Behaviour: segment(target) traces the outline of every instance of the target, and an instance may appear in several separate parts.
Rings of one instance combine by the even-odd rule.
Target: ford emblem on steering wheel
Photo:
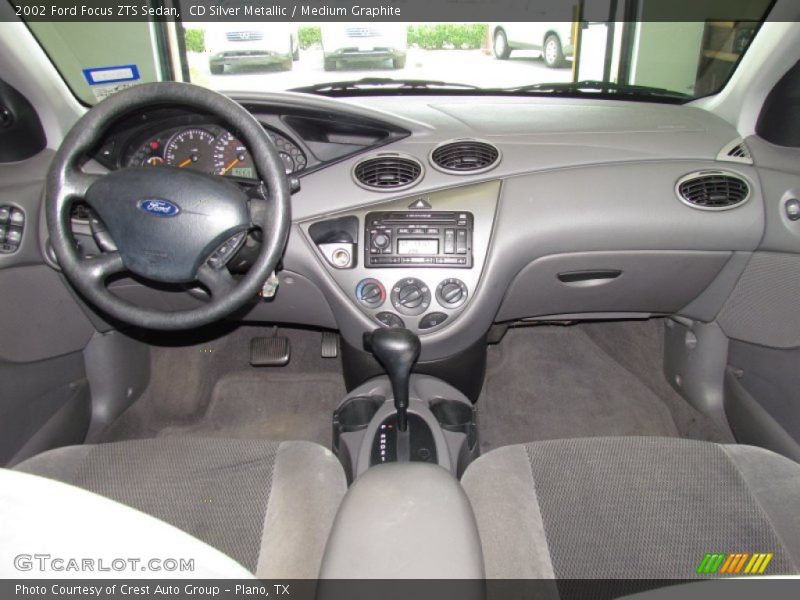
[[[137,205],[139,209],[154,216],[163,217],[172,217],[178,215],[181,209],[175,204],[167,200],[159,199],[145,199],[140,201],[139,201]]]

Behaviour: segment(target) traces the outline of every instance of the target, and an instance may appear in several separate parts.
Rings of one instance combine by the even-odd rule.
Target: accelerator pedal
[[[321,354],[322,358],[337,358],[339,351],[339,335],[335,332],[322,332],[321,345]]]
[[[257,337],[251,339],[250,348],[250,364],[255,367],[265,367],[263,366],[276,367],[285,366],[290,361],[290,343],[287,337],[277,335],[277,328],[275,328],[274,336],[268,337]]]

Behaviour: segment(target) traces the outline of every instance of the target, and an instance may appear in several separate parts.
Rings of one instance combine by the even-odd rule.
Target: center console
[[[458,477],[479,454],[477,427],[473,405],[463,394],[443,381],[427,375],[411,375],[410,382],[408,417],[409,442],[407,459],[401,462],[417,462],[437,464]],[[333,431],[333,450],[344,466],[350,482],[354,480],[376,465],[399,462],[397,438],[397,414],[394,406],[391,383],[387,377],[378,377],[363,384],[347,395],[334,412]]]
[[[345,468],[350,486],[338,512],[327,543],[320,576],[323,581],[366,578],[463,579],[479,582],[484,576],[483,557],[474,513],[458,478],[479,451],[474,409],[471,402],[453,387],[438,378],[410,373],[420,354],[421,343],[418,336],[404,328],[380,328],[364,334],[363,345],[385,369],[387,375],[373,378],[352,391],[335,410],[333,450]],[[464,591],[462,598],[483,600],[483,587],[478,585]]]
[[[334,428],[333,449],[345,468],[350,482],[374,466],[392,463],[427,463],[439,465],[457,477],[479,453],[477,430],[473,405],[462,393],[438,378],[410,373],[420,353],[420,339],[407,329],[378,329],[364,335],[364,346],[383,366],[388,375],[373,378],[350,392],[334,412]]]
[[[446,328],[465,310],[477,290],[489,246],[500,189],[499,181],[491,181],[380,203],[361,210],[308,221],[301,225],[331,277],[356,308],[367,316],[375,325],[390,328],[405,328],[421,336]]]

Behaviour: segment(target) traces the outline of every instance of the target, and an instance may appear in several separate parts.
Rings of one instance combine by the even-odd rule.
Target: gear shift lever
[[[407,410],[409,403],[409,380],[410,372],[420,354],[421,346],[419,337],[407,329],[395,328],[391,329],[379,329],[364,334],[364,350],[371,352],[386,370],[392,385],[395,407],[397,412],[398,430],[404,433],[407,429]]]

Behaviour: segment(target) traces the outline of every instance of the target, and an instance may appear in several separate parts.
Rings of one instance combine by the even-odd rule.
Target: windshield
[[[206,13],[174,19],[120,22],[99,19],[83,22],[63,22],[29,18],[27,23],[75,93],[89,105],[115,91],[140,82],[167,79],[183,80],[221,91],[275,91],[292,90],[331,95],[449,93],[561,94],[587,96],[620,96],[660,101],[680,102],[719,92],[736,69],[770,8],[770,0],[748,1],[748,15],[760,15],[760,20],[725,20],[725,3],[717,3],[705,13],[695,10],[690,21],[587,21],[591,5],[602,3],[621,15],[631,3],[611,0],[582,0],[573,9],[574,20],[545,20],[530,22],[337,22],[321,20],[308,22],[210,18],[219,13],[209,9],[231,6],[228,0],[206,3]],[[633,3],[647,8],[648,0]]]

